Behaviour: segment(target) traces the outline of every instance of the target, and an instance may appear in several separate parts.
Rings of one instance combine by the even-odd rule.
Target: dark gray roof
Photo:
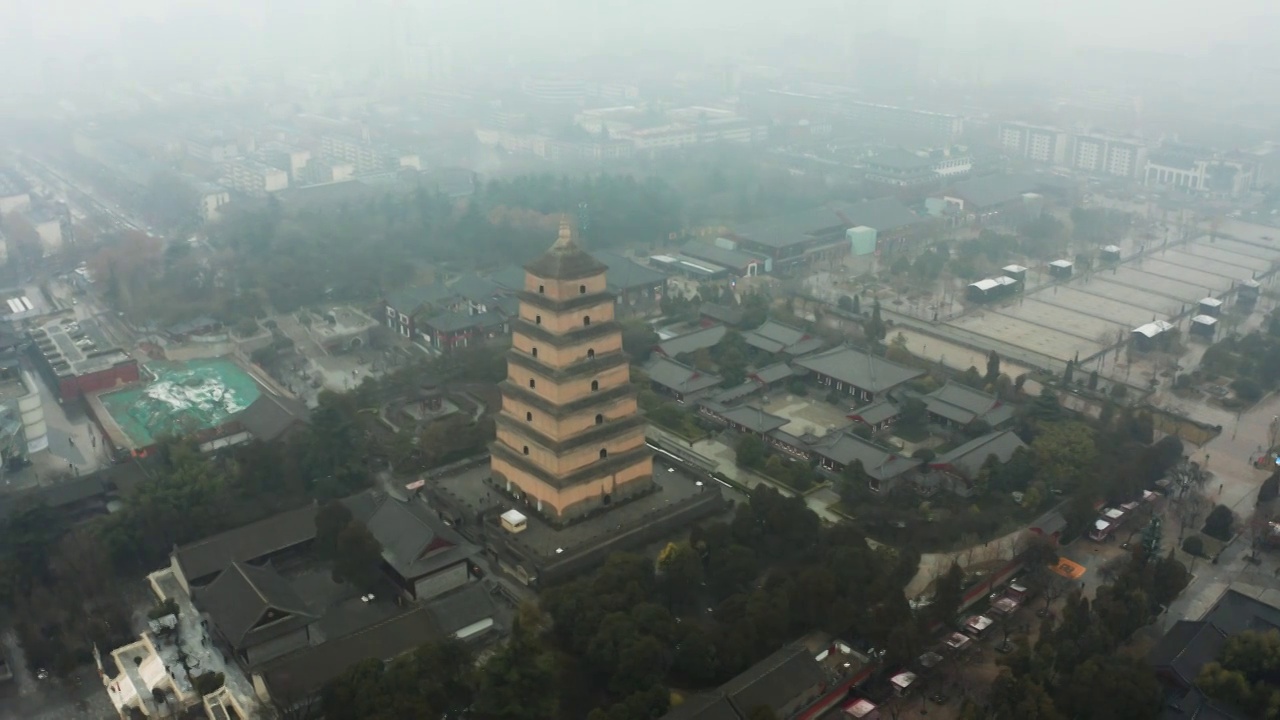
[[[1149,654],[1149,662],[1157,668],[1168,668],[1186,685],[1192,685],[1203,666],[1215,660],[1229,635],[1210,622],[1179,620],[1159,641]]]
[[[1234,635],[1249,630],[1265,631],[1274,628],[1280,628],[1280,609],[1277,605],[1280,591],[1259,588],[1235,582],[1219,599],[1203,619],[1214,624],[1229,635]]]
[[[523,267],[538,278],[568,280],[594,276],[606,272],[607,266],[593,257],[576,243],[571,225],[567,219],[562,222],[559,237],[553,246],[540,256]]]
[[[469,626],[494,617],[496,610],[488,590],[480,583],[471,583],[463,588],[436,599],[427,604],[437,627],[443,635],[452,635]]]
[[[656,347],[661,354],[673,358],[686,353],[694,352],[700,349],[713,347],[721,341],[727,332],[727,328],[723,325],[714,325],[659,342]]]
[[[463,561],[479,550],[460,536],[431,510],[420,503],[412,500],[404,501],[379,494],[372,497],[371,508],[365,517],[365,506],[352,508],[353,514],[363,520],[371,533],[383,546],[383,559],[405,579],[412,579],[424,576]]]
[[[724,380],[716,374],[703,372],[663,356],[656,356],[643,368],[651,381],[681,394],[689,394],[699,392],[719,385]]]
[[[311,540],[316,536],[315,519],[317,508],[314,503],[300,508],[284,512],[244,526],[227,531],[175,549],[172,554],[189,582],[222,571],[234,562],[249,562]]]
[[[784,352],[789,347],[809,337],[805,330],[786,325],[773,320],[768,320],[761,326],[745,334],[744,338],[748,345],[755,347],[770,353]]]
[[[485,317],[491,313],[472,315],[467,313],[455,311],[446,311],[432,316],[423,322],[423,326],[441,332],[453,332],[481,326],[493,318]]]
[[[907,367],[873,355],[845,346],[796,360],[795,365],[867,391],[876,393],[891,389],[924,374],[923,370]]]
[[[411,316],[440,303],[446,302],[454,297],[454,292],[444,285],[428,285],[426,286],[410,286],[401,288],[387,295],[386,300],[387,305],[399,312]]]
[[[314,695],[322,686],[338,676],[349,667],[365,659],[389,660],[441,636],[429,611],[423,607],[417,607],[354,633],[294,652],[269,662],[260,669],[273,699],[287,703],[298,702]]]
[[[994,396],[979,390],[954,382],[949,382],[940,388],[922,398],[930,412],[952,422],[965,425],[980,419],[995,428],[1014,417],[1014,409]]]
[[[592,257],[607,267],[606,280],[607,288],[616,294],[633,289],[646,289],[665,283],[667,275],[653,268],[642,265],[627,257],[609,250],[598,250],[591,253]]]
[[[474,273],[466,273],[459,277],[448,285],[449,289],[455,294],[474,303],[481,304],[491,300],[500,292],[501,287],[491,279],[478,276]]]
[[[874,426],[898,416],[901,411],[897,404],[887,399],[874,402],[855,410],[849,414],[850,418],[859,420],[868,425]]]
[[[207,587],[196,594],[197,603],[210,617],[219,630],[236,649],[252,646],[289,633],[312,622],[317,618],[283,577],[270,568],[261,568],[237,562],[232,565]]]
[[[721,694],[716,693],[687,696],[682,704],[670,710],[660,720],[742,720],[727,698]]]
[[[868,159],[868,165],[875,167],[882,167],[897,170],[914,170],[927,169],[932,166],[932,161],[928,157],[923,157],[899,147],[894,147],[880,152]]]
[[[752,264],[763,264],[763,259],[756,255],[750,253],[722,248],[712,244],[695,240],[687,243],[679,251],[684,255],[696,259],[718,264],[731,269],[740,271],[745,269]]]
[[[847,221],[839,212],[846,204],[836,204],[831,207],[820,207],[735,226],[731,234],[736,237],[750,240],[759,244],[776,248],[784,248],[806,240],[811,236],[827,234],[850,227]]]
[[[847,227],[867,226],[882,234],[921,222],[922,218],[915,213],[897,198],[885,197],[842,207],[842,214],[848,221]]]
[[[781,381],[790,378],[794,376],[794,372],[790,365],[784,362],[780,362],[762,368],[751,374],[751,377],[766,385]]]
[[[1015,451],[1026,446],[1018,436],[1011,431],[1000,431],[987,434],[969,441],[934,459],[930,464],[933,468],[950,468],[967,478],[975,478],[988,458],[993,455],[1002,463],[1009,461]]]
[[[815,453],[844,467],[860,460],[867,475],[880,480],[890,480],[920,465],[921,461],[884,448],[845,432],[836,432],[825,436],[812,446]]]
[[[700,305],[699,310],[700,315],[720,322],[729,325],[736,325],[742,322],[744,311],[739,307],[704,302]]]
[[[763,388],[759,383],[752,380],[747,380],[741,384],[716,393],[711,399],[713,403],[726,406],[732,404],[759,391]]]
[[[994,174],[972,178],[956,183],[944,193],[949,196],[957,197],[978,208],[988,208],[1016,200],[1026,193],[1033,192],[1040,187],[1040,183],[1034,176],[1018,174]]]
[[[787,646],[765,658],[724,685],[721,690],[743,717],[756,707],[767,706],[777,711],[825,681],[826,677],[812,653],[802,644],[797,643]]]
[[[787,418],[771,414],[759,408],[748,406],[740,406],[721,410],[718,414],[723,418],[749,430],[759,433],[768,433],[787,425],[789,421]]]
[[[248,407],[236,416],[241,425],[256,438],[265,441],[274,440],[296,425],[307,422],[308,411],[304,403],[264,392]]]

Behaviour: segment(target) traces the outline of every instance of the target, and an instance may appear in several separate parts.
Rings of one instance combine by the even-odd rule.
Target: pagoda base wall
[[[565,522],[589,514],[647,492],[653,484],[653,464],[651,456],[646,455],[639,461],[619,469],[612,473],[564,488],[556,488],[543,482],[497,456],[492,457],[492,469],[495,481],[504,484],[509,492],[526,495],[531,506],[545,517],[557,522]]]

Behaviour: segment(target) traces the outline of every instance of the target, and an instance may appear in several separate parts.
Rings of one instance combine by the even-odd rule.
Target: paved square
[[[1123,325],[1126,331],[1150,321],[1153,311],[1160,315],[1176,312],[1179,308],[1179,303],[1166,300],[1159,304],[1163,307],[1152,308],[1133,302],[1138,299],[1150,304],[1147,294],[1124,286],[1092,282],[1076,287],[1059,287],[1056,293],[1040,293],[1035,296],[1037,301],[1048,303],[1115,324]],[[1133,299],[1116,298],[1114,294],[1116,290],[1131,292]],[[1114,332],[1109,336],[1115,338]]]
[[[970,314],[957,318],[949,324],[981,336],[997,340],[1063,361],[1073,358],[1078,351],[1082,359],[1100,351],[1103,347],[1095,342],[999,312],[986,311],[976,314]]]

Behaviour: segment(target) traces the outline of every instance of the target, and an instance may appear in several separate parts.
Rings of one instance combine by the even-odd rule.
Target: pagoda
[[[562,220],[558,239],[548,251],[525,266],[525,285],[519,294],[519,317],[513,324],[507,378],[501,385],[502,408],[496,419],[496,439],[491,448],[491,468],[495,481],[553,523],[562,524],[648,491],[654,484],[652,455],[646,444],[644,419],[638,414],[636,389],[630,383],[629,362],[622,349],[621,329],[614,316],[615,298],[606,288],[606,267],[576,243],[573,227],[567,217]]]

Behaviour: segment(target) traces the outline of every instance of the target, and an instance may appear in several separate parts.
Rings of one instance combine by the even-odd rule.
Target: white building
[[[1019,122],[1008,122],[1000,124],[998,139],[999,146],[1011,156],[1022,157],[1037,162],[1062,166],[1067,161],[1070,137],[1067,133],[1056,128],[1032,125]]]
[[[239,160],[224,164],[224,173],[223,184],[238,192],[254,197],[263,197],[270,193],[283,190],[289,187],[288,175],[285,171],[254,160]]]
[[[199,214],[202,220],[207,222],[217,220],[220,216],[221,208],[230,202],[230,194],[227,188],[210,183],[200,183],[197,187],[200,197]]]
[[[1148,186],[1172,188],[1192,193],[1208,193],[1235,197],[1249,192],[1253,187],[1258,164],[1247,159],[1222,157],[1211,152],[1185,148],[1168,147],[1153,151],[1145,169],[1144,184]]]
[[[1146,150],[1142,144],[1134,140],[1095,134],[1077,134],[1073,139],[1071,156],[1067,167],[1091,173],[1130,178],[1139,176],[1144,171],[1146,160]]]

